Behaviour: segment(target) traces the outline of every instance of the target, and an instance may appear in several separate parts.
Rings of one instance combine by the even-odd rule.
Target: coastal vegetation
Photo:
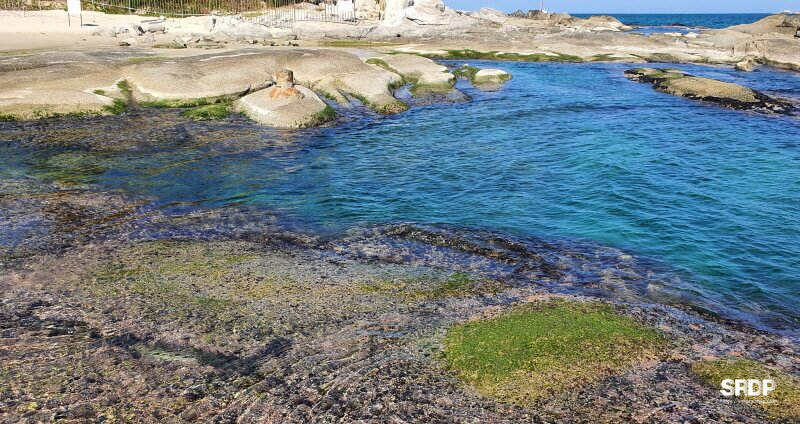
[[[156,49],[186,49],[188,45],[176,43],[172,42],[174,43],[170,43],[156,44],[152,46],[152,47]]]
[[[355,92],[351,92],[350,95],[367,107],[380,114],[389,115],[401,113],[410,109],[410,106],[404,101],[397,99],[389,103],[379,105],[372,102],[365,96]]]
[[[168,59],[168,56],[158,55],[151,55],[153,56],[148,56],[134,57],[128,58],[127,61],[134,64],[153,62]]]
[[[111,105],[105,107],[105,111],[113,115],[119,115],[123,113],[127,110],[127,104],[124,100],[114,99]]]
[[[124,79],[117,82],[116,86],[121,93],[126,99],[130,99],[132,96],[132,89],[129,82]]]
[[[664,345],[664,339],[658,332],[616,312],[611,305],[598,302],[577,302],[554,300],[521,305],[502,315],[458,325],[449,330],[444,342],[444,358],[448,366],[463,380],[482,394],[515,404],[527,404],[566,389],[582,386],[628,369],[644,359],[657,357],[659,349]]]
[[[326,105],[324,109],[314,114],[308,122],[303,125],[305,127],[314,127],[322,125],[333,120],[337,118],[337,113],[335,109],[329,105]]]
[[[421,53],[422,56],[434,59],[459,60],[496,60],[526,62],[585,62],[582,58],[578,56],[558,53],[536,53],[528,54],[493,51],[485,52],[468,49],[460,50],[448,50],[444,53]]]
[[[722,358],[724,359],[699,361],[689,366],[692,372],[711,386],[718,389],[722,381],[728,379],[758,380],[771,379],[775,381],[775,390],[769,394],[769,398],[765,399],[761,396],[753,396],[743,395],[743,399],[751,401],[773,418],[784,420],[800,420],[800,379],[777,369],[749,359],[739,358]]]
[[[465,273],[454,273],[445,277],[429,275],[399,279],[381,280],[367,284],[361,285],[361,291],[365,293],[383,294],[401,299],[405,302],[441,300],[460,297],[478,296],[500,292],[508,286],[497,280],[482,278],[476,279]]]
[[[470,81],[474,80],[476,75],[480,70],[479,68],[472,66],[468,65],[464,65],[454,71],[453,73],[456,77],[465,79]]]
[[[156,108],[197,108],[207,106],[222,104],[229,104],[233,99],[229,97],[222,97],[218,98],[206,98],[184,99],[164,99],[141,101],[138,104],[143,107]]]
[[[195,107],[182,112],[182,116],[196,120],[206,120],[223,119],[229,117],[231,104],[227,101],[222,103],[218,103]]]

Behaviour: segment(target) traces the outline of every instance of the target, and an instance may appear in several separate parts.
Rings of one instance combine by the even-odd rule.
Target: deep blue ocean
[[[724,28],[735,25],[750,23],[754,22],[768,16],[768,14],[607,14],[615,17],[625,24],[633,26],[684,26],[698,28]],[[583,18],[594,15],[602,15],[602,13],[596,13],[594,14],[575,14],[574,16]]]
[[[766,14],[609,14],[624,23],[635,28],[634,32],[644,33],[673,32],[696,32],[706,29],[714,29],[725,28],[736,25],[752,23],[770,15]],[[583,18],[597,14],[576,14],[575,16]]]
[[[274,214],[309,233],[342,234],[350,229],[393,223],[448,224],[522,237],[529,236],[562,241],[579,240],[612,246],[661,264],[675,274],[679,289],[701,299],[714,309],[724,309],[764,327],[800,329],[800,121],[796,118],[740,112],[655,92],[649,85],[631,82],[622,75],[626,64],[470,63],[505,69],[515,76],[499,93],[485,93],[461,84],[474,101],[462,104],[422,106],[396,116],[349,117],[335,127],[300,131],[275,131],[240,120],[198,123],[177,118],[102,118],[87,124],[57,123],[26,124],[0,123],[0,179],[49,179],[60,171],[89,172],[89,186],[104,190],[119,190],[148,199],[153,208],[187,210],[246,206]],[[740,83],[781,96],[800,98],[800,74],[764,68],[752,73],[738,73],[729,68],[679,65],[690,73]],[[95,147],[104,141],[117,142],[112,149]],[[67,137],[68,144],[52,142]]]

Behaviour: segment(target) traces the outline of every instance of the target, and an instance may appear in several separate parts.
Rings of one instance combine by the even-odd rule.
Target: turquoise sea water
[[[697,28],[724,28],[735,25],[750,23],[754,22],[768,16],[768,14],[610,14],[618,19],[625,24],[633,26],[661,27],[676,26],[683,26]],[[576,14],[577,17],[587,17],[593,14]]]
[[[739,112],[658,93],[648,85],[630,82],[622,76],[625,64],[471,63],[505,69],[515,76],[499,93],[484,93],[462,85],[474,101],[465,104],[418,107],[398,116],[350,118],[336,127],[296,132],[282,132],[260,128],[241,119],[211,124],[180,120],[163,125],[157,118],[142,118],[152,129],[126,130],[126,118],[103,118],[78,131],[63,123],[24,124],[0,123],[0,178],[51,178],[54,170],[72,166],[90,167],[93,187],[115,189],[150,198],[154,207],[181,210],[246,206],[274,213],[304,230],[324,234],[341,234],[351,228],[395,223],[448,224],[523,237],[534,236],[560,241],[588,240],[652,259],[674,272],[682,290],[767,327],[797,330],[800,325],[800,125],[799,119]],[[741,74],[726,68],[679,66],[692,73],[745,84],[776,94],[800,98],[800,74],[767,69]],[[42,143],[46,135],[66,131],[75,139],[74,148]],[[84,140],[95,142],[128,140],[131,144],[109,150],[85,147]]]
[[[753,23],[769,15],[767,14],[611,14],[622,22],[635,28],[632,32],[645,34],[660,33],[678,33],[699,32],[706,29],[714,29],[725,28],[736,25]],[[590,14],[575,15],[581,17],[590,17]]]

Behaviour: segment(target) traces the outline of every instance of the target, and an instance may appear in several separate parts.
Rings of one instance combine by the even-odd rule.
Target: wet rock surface
[[[637,82],[651,83],[656,90],[669,94],[717,104],[724,107],[741,110],[755,111],[764,113],[793,114],[797,113],[797,105],[787,101],[770,97],[765,94],[737,84],[728,83],[708,78],[695,77],[677,69],[636,68],[625,71],[626,77]]]
[[[648,279],[659,279],[623,252],[590,244],[568,246],[543,240],[506,238],[489,232],[455,228],[402,225],[359,230],[343,237],[327,238],[283,230],[264,221],[263,213],[248,215],[246,210],[213,211],[172,216],[132,209],[126,222],[117,222],[109,231],[86,234],[59,227],[70,242],[56,248],[26,245],[27,254],[0,271],[0,350],[4,358],[1,370],[0,416],[4,421],[111,420],[122,422],[236,421],[240,422],[415,421],[439,422],[624,421],[767,422],[767,418],[752,407],[724,402],[716,389],[705,385],[688,371],[688,364],[704,358],[747,355],[797,375],[800,369],[794,341],[672,307],[648,302]],[[665,334],[670,344],[661,357],[594,385],[556,395],[527,406],[515,406],[479,396],[447,370],[440,356],[443,335],[452,324],[499,315],[511,306],[553,297],[574,299],[599,298],[612,302],[618,311]],[[100,220],[115,203],[111,193],[91,193],[102,202],[85,200],[89,194],[69,191],[59,193],[68,204],[101,204],[85,214]],[[3,218],[12,225],[24,221],[26,213]],[[6,192],[30,192],[31,186],[7,187]],[[448,283],[454,275],[463,283],[454,287]],[[25,206],[32,211],[44,206],[36,203]]]
[[[292,149],[294,133],[247,125],[237,117],[214,125],[177,120],[177,111],[151,112],[132,110],[125,118],[56,119],[34,123],[0,124],[3,132],[20,149],[49,146],[61,151],[33,158],[33,178],[4,178],[0,194],[0,422],[91,421],[146,422],[477,422],[770,422],[770,418],[751,405],[728,402],[688,370],[692,363],[710,358],[749,357],[797,376],[800,372],[796,340],[757,330],[714,314],[675,294],[680,285],[659,263],[620,250],[580,241],[514,237],[479,229],[408,224],[354,229],[337,237],[293,231],[278,214],[244,206],[190,212],[152,208],[150,201],[95,187],[96,175],[115,165],[110,151],[135,155],[142,146],[211,146],[208,155],[272,147]],[[519,406],[483,397],[455,377],[441,358],[442,341],[451,325],[501,315],[515,305],[553,298],[609,301],[619,313],[664,333],[669,343],[659,357],[591,385]]]

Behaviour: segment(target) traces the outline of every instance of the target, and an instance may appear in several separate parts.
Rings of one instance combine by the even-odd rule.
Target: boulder
[[[355,14],[357,19],[364,21],[368,21],[375,22],[380,20],[383,14],[382,3],[380,0],[364,0],[355,2]]]
[[[150,33],[165,33],[166,31],[166,26],[161,22],[151,22],[153,23],[148,23],[146,27],[146,31]]]
[[[692,76],[679,70],[671,69],[638,68],[625,71],[625,76],[634,81],[651,83],[655,89],[661,92],[690,99],[711,102],[729,108],[740,110],[747,110],[768,113],[793,114],[797,111],[796,105],[783,100],[773,98],[744,86],[712,79]]]
[[[387,63],[390,68],[395,71],[408,80],[414,80],[417,84],[432,85],[451,85],[456,76],[449,72],[447,67],[438,64],[432,60],[421,56],[408,54],[383,55],[379,59]]]
[[[364,37],[370,32],[371,28],[367,26],[358,26],[350,24],[327,22],[319,22],[297,21],[292,26],[292,31],[298,38],[305,39],[359,39]]]
[[[482,8],[477,11],[469,13],[474,18],[486,20],[499,23],[503,23],[508,21],[509,17],[506,13],[496,9],[488,8]]]
[[[478,88],[489,91],[494,91],[500,88],[504,83],[512,78],[511,74],[505,71],[498,69],[481,69],[476,73],[472,79],[473,84]]]
[[[272,35],[269,28],[265,26],[234,18],[229,18],[224,21],[218,21],[216,26],[214,28],[214,33],[215,35],[223,33],[229,38],[237,40],[258,40],[271,39]]]
[[[89,61],[82,63],[64,63],[54,70],[47,67],[4,72],[0,82],[0,115],[9,116],[21,120],[31,120],[66,114],[109,114],[109,108],[113,106],[113,98],[96,93],[96,88],[113,86],[118,78],[117,69],[111,64]]]
[[[473,28],[481,23],[498,24],[475,18],[446,7],[440,0],[386,0],[384,17],[375,28],[367,33],[371,39],[400,38],[419,38],[440,36],[444,33],[454,37],[454,31],[466,32],[469,28]]]
[[[117,37],[117,32],[115,29],[106,27],[97,27],[99,28],[94,29],[92,33],[93,36]]]
[[[764,35],[775,34],[792,36],[796,35],[797,27],[790,24],[786,24],[787,16],[782,14],[768,16],[754,23],[733,26],[728,28],[728,29],[752,35]],[[793,22],[791,18],[789,22]]]
[[[131,23],[117,28],[117,34],[120,35],[139,36],[144,34],[145,32],[142,27],[135,23]]]
[[[210,16],[203,22],[203,29],[207,32],[211,32],[214,30],[216,23],[217,22],[216,17]]]
[[[739,71],[748,72],[752,72],[755,68],[758,62],[757,62],[756,58],[748,57],[735,64],[735,69]]]
[[[316,125],[324,121],[323,117],[329,106],[316,95],[313,91],[308,88],[300,86],[285,87],[275,86],[275,87],[249,94],[236,102],[236,108],[251,119],[262,124],[277,128],[299,128]]]

